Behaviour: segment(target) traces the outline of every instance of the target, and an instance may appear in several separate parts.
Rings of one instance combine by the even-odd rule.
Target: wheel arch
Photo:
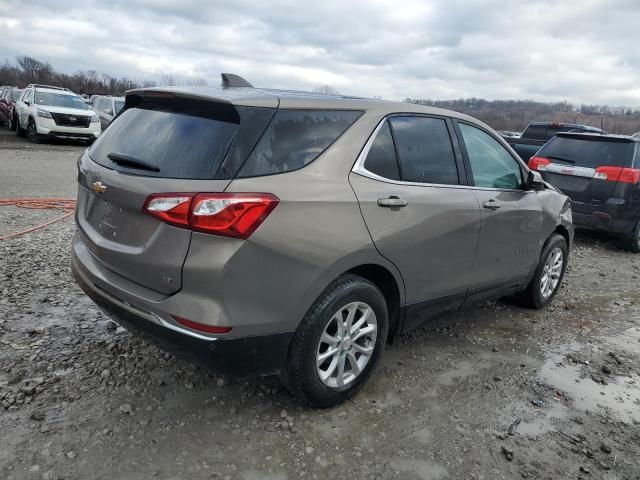
[[[386,300],[389,318],[389,335],[388,340],[391,341],[397,334],[401,325],[402,315],[402,306],[404,302],[404,284],[400,278],[400,284],[395,275],[386,267],[376,263],[365,263],[353,267],[343,272],[342,275],[351,274],[364,278],[374,284],[382,293]]]

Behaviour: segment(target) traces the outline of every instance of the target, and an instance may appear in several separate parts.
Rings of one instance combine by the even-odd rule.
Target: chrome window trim
[[[396,185],[407,186],[430,187],[444,188],[463,189],[486,191],[507,192],[513,192],[536,193],[530,190],[518,189],[507,189],[487,187],[480,187],[468,185],[456,184],[440,184],[430,183],[412,182],[390,179],[376,174],[367,170],[364,166],[367,156],[378,133],[388,119],[399,114],[389,114],[382,118],[368,139],[357,158],[355,163],[351,171],[356,174],[374,180]],[[421,115],[412,115],[416,117]]]

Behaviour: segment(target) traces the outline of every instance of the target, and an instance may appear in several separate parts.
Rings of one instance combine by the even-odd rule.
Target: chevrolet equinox
[[[222,88],[144,88],[127,92],[124,108],[103,135],[78,160],[77,232],[73,241],[72,269],[79,284],[95,302],[122,323],[174,350],[207,358],[209,363],[237,373],[278,374],[296,400],[317,407],[333,406],[352,396],[366,382],[379,361],[387,341],[437,315],[493,298],[514,295],[527,307],[542,308],[552,300],[562,281],[573,235],[570,200],[525,165],[503,139],[488,126],[460,113],[411,104],[255,88],[241,77],[224,73]]]

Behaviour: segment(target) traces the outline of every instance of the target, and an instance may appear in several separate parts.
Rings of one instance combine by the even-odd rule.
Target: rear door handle
[[[396,196],[391,196],[387,198],[381,198],[376,201],[379,207],[396,208],[404,207],[408,205],[408,201],[407,201]]]
[[[482,204],[483,208],[485,208],[494,211],[500,208],[501,204],[492,199],[488,201],[487,201]]]

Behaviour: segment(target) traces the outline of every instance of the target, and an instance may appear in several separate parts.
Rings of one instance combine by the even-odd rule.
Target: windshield
[[[115,110],[114,114],[116,114],[120,112],[124,106],[125,103],[124,100],[115,100]]]
[[[45,92],[36,91],[34,103],[38,105],[42,105],[62,107],[73,108],[85,110],[90,109],[79,96],[74,95]]]

